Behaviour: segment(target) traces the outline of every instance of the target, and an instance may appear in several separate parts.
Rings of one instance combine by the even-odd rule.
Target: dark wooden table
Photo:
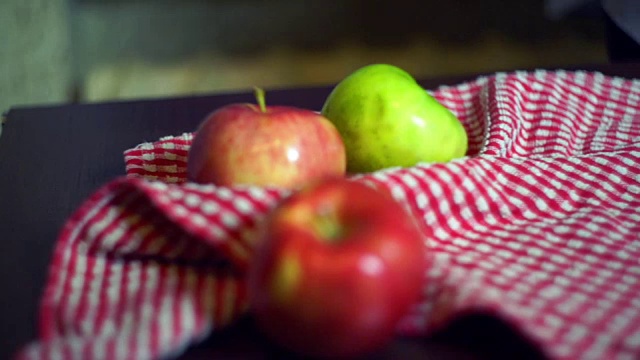
[[[0,358],[8,358],[18,347],[35,338],[38,302],[45,279],[50,255],[60,227],[73,210],[97,188],[124,173],[123,151],[141,142],[155,140],[162,136],[192,131],[207,113],[216,108],[234,102],[254,102],[252,91],[240,93],[153,100],[91,104],[14,108],[6,113],[6,121],[0,141],[0,274],[2,294],[0,298]],[[512,358],[539,357],[535,350],[505,324],[486,316],[476,315],[462,318],[446,329],[427,339],[399,339],[379,354],[380,358],[416,357],[427,358],[494,358],[499,355]],[[280,354],[280,350],[267,342],[256,332],[249,319],[189,350],[185,358],[197,359],[226,355],[240,354],[253,358],[262,358],[269,354]],[[289,105],[319,110],[332,87],[322,87],[268,90],[267,97],[268,104]],[[640,79],[640,63],[585,66],[575,69],[596,70],[611,75]],[[454,84],[473,78],[478,74],[444,79],[431,79],[420,81],[425,88],[432,89],[439,85]]]

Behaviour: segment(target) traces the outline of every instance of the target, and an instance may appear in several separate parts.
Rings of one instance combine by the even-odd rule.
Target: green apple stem
[[[266,113],[265,93],[264,90],[258,87],[254,87],[254,91],[256,99],[257,102],[261,111],[261,112]]]

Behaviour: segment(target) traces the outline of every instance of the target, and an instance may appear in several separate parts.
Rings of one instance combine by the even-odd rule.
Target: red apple
[[[189,180],[201,183],[211,183],[221,186],[227,186],[239,184],[293,188],[299,187],[309,181],[329,176],[344,176],[346,167],[345,147],[337,130],[328,120],[318,113],[301,108],[278,106],[265,106],[263,92],[257,88],[256,95],[259,106],[251,104],[231,104],[217,110],[206,117],[196,132],[188,156],[187,175]]]
[[[400,320],[418,300],[425,280],[426,253],[422,235],[412,217],[388,193],[376,190],[358,182],[342,178],[324,180],[308,186],[286,199],[274,209],[264,226],[262,240],[249,269],[249,290],[252,312],[265,335],[282,346],[304,356],[313,357],[347,357],[365,355],[385,345],[393,336]]]

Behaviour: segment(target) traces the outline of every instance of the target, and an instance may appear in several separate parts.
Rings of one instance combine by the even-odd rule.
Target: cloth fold
[[[473,310],[488,312],[507,320],[535,343],[552,359],[591,358],[640,358],[640,81],[584,72],[538,71],[494,74],[454,86],[442,87],[430,92],[461,119],[469,135],[469,156],[442,164],[419,164],[410,168],[393,168],[349,178],[388,191],[434,234],[425,242],[432,257],[422,298],[398,325],[398,334],[426,336],[457,314]],[[94,193],[67,221],[57,241],[41,303],[39,338],[16,353],[19,359],[67,358],[148,359],[175,355],[248,312],[245,276],[264,216],[291,192],[281,189],[246,186],[222,187],[189,183],[186,179],[186,161],[192,134],[167,137],[124,151],[127,176],[115,179]]]

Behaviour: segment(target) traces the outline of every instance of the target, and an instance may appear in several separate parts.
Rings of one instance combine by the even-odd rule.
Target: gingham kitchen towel
[[[354,176],[352,180],[386,188],[433,232],[424,249],[433,257],[422,299],[397,327],[400,334],[426,335],[459,313],[475,310],[489,312],[512,323],[553,359],[632,359],[640,357],[640,81],[608,77],[598,73],[537,71],[495,74],[451,87],[442,87],[431,93],[461,119],[469,134],[469,156],[444,164],[423,164],[407,169],[398,168]],[[244,274],[251,257],[260,220],[289,192],[275,188],[202,186],[185,181],[185,167],[191,137],[190,133],[140,145],[125,152],[127,177],[113,180],[90,197],[67,222],[57,242],[41,304],[39,338],[19,352],[20,357],[34,359],[144,359],[174,355],[238,318],[248,310]]]

